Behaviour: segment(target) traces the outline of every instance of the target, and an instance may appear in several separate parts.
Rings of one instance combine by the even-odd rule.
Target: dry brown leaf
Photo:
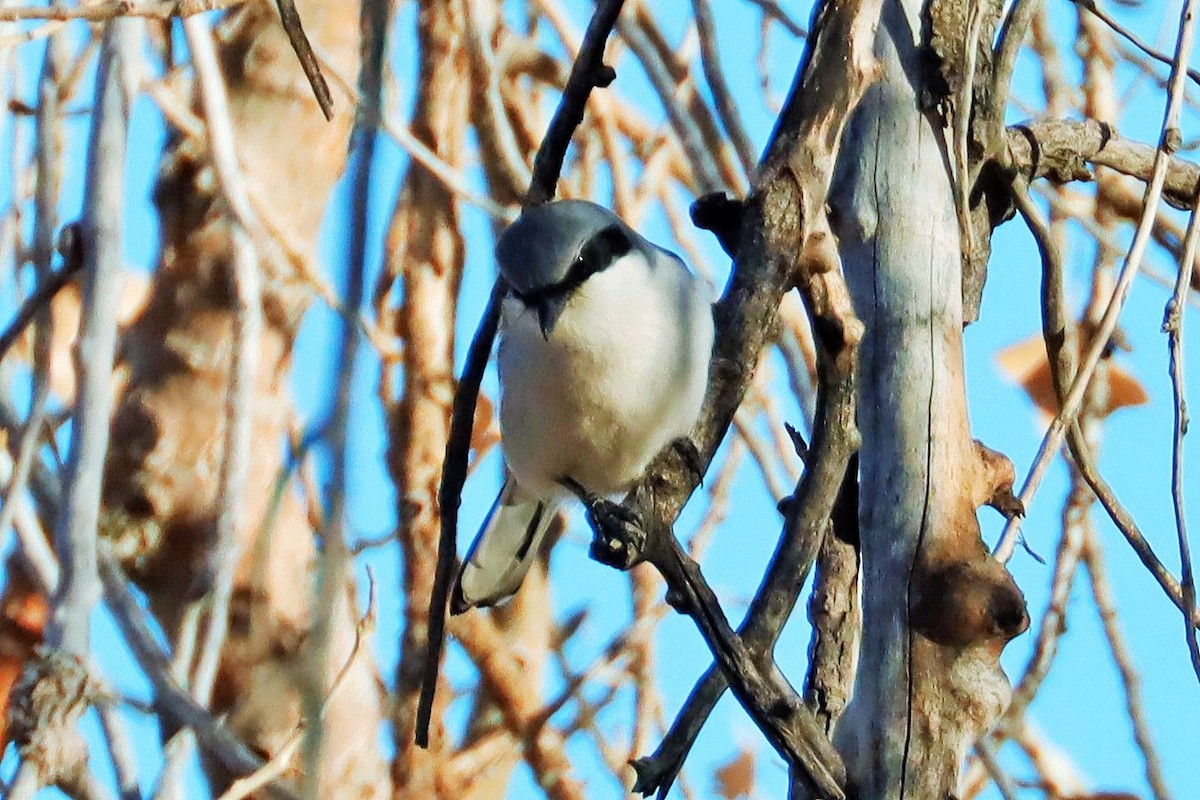
[[[752,750],[745,748],[738,753],[727,763],[717,769],[714,773],[717,794],[726,800],[736,800],[743,797],[749,797],[754,789],[756,776],[754,755]]]
[[[995,358],[1002,372],[1014,382],[1022,386],[1041,412],[1052,416],[1058,413],[1058,404],[1042,337],[1038,334],[1016,343],[1000,351]],[[1121,408],[1139,406],[1149,402],[1148,394],[1138,379],[1114,361],[1110,361],[1108,374],[1110,391],[1105,413],[1109,414]]]

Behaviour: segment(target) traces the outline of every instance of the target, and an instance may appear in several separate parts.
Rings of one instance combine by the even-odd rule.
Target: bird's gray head
[[[644,248],[645,244],[638,235],[609,210],[588,201],[562,200],[528,208],[500,235],[496,248],[496,256],[501,274],[517,298],[537,312],[543,335],[548,337],[573,292],[589,278],[635,248]]]

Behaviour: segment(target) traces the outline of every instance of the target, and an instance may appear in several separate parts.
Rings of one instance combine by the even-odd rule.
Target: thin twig
[[[502,91],[502,80],[506,78],[505,66],[498,64],[491,40],[500,6],[491,0],[470,0],[467,5],[466,21],[468,49],[471,59],[471,71],[477,100],[472,107],[472,123],[478,137],[480,149],[484,156],[483,165],[492,194],[507,199],[517,200],[532,176],[525,159],[525,153],[517,139],[511,119],[505,107]]]
[[[208,563],[212,582],[209,624],[192,685],[193,694],[202,705],[208,705],[228,626],[228,609],[238,557],[237,532],[243,517],[242,490],[249,472],[254,418],[254,401],[260,335],[263,328],[259,263],[245,230],[235,231],[230,269],[235,298],[232,325],[233,345],[225,407],[226,421],[217,492],[217,521]],[[225,89],[207,21],[201,17],[189,17],[183,24],[199,85],[214,165],[222,191],[230,206],[241,205],[238,223],[252,214],[238,164]]]
[[[1042,301],[1043,305],[1043,331],[1056,390],[1061,396],[1074,373],[1073,352],[1063,346],[1068,334],[1063,293],[1061,256],[1053,245],[1047,226],[1034,205],[1029,201],[1026,185],[1021,178],[1014,181],[1014,199],[1019,210],[1033,231],[1042,255],[1043,269]],[[1158,558],[1131,516],[1121,505],[1104,479],[1100,476],[1077,421],[1072,421],[1067,442],[1079,471],[1141,560],[1166,593],[1194,625],[1200,625],[1200,609],[1185,603],[1180,585]]]
[[[260,768],[251,774],[233,781],[227,790],[220,796],[219,800],[241,800],[266,787],[281,777],[292,766],[292,758],[302,741],[307,725],[301,724]],[[374,579],[368,567],[369,592],[367,608],[356,624],[354,641],[349,653],[320,704],[320,716],[324,715],[339,692],[359,655],[364,639],[374,627],[376,616],[376,596]]]
[[[1183,445],[1189,422],[1184,371],[1184,298],[1188,294],[1200,236],[1200,197],[1190,217],[1173,294],[1164,311],[1163,330],[1168,334],[1168,353],[1174,403],[1174,420],[1171,465],[1172,498],[1181,564],[1181,587],[1184,610],[1195,607],[1196,601],[1195,577],[1186,524],[1183,475],[1184,467]],[[1197,632],[1189,614],[1184,612],[1185,638],[1195,674],[1200,680],[1200,645],[1197,640]]]
[[[238,776],[250,775],[262,768],[264,762],[205,710],[172,678],[170,659],[164,651],[126,577],[109,543],[102,539],[97,547],[100,574],[105,590],[105,599],[117,624],[154,690],[153,705],[158,714],[176,726],[190,728],[202,748],[232,774]],[[299,796],[279,780],[266,788],[267,793],[279,800],[299,800]]]
[[[1139,676],[1119,625],[1114,602],[1106,575],[1102,552],[1095,531],[1085,523],[1083,556],[1090,578],[1092,592],[1112,655],[1119,672],[1135,741],[1143,756],[1146,778],[1156,800],[1168,800],[1171,796],[1162,771],[1162,765],[1153,742],[1150,724],[1145,715]]]
[[[465,481],[473,422],[479,389],[498,327],[501,302],[508,291],[503,279],[498,276],[479,327],[471,343],[467,363],[455,394],[449,436],[438,498],[441,520],[437,565],[430,605],[428,643],[415,730],[415,742],[422,747],[428,747],[429,726],[444,640],[445,617],[456,553],[457,520],[462,488]],[[596,7],[556,111],[536,156],[527,201],[531,204],[546,202],[553,197],[571,137],[582,120],[588,97],[594,88],[608,86],[616,74],[603,64],[604,45],[616,22],[623,0],[603,0]]]
[[[451,192],[465,201],[481,209],[495,220],[503,222],[511,221],[513,214],[504,206],[471,188],[467,178],[456,170],[412,133],[406,125],[380,109],[372,110],[360,94],[358,89],[350,79],[338,70],[337,66],[317,49],[318,58],[340,89],[349,96],[356,105],[356,111],[372,124],[379,127],[415,161],[423,166]]]
[[[747,176],[752,176],[757,163],[756,154],[744,127],[736,104],[722,69],[717,44],[716,26],[713,18],[710,0],[692,0],[693,13],[699,39],[702,69],[713,96],[715,108],[723,126]]]
[[[64,485],[65,495],[54,534],[56,549],[64,570],[47,635],[48,642],[84,659],[89,649],[91,609],[102,593],[96,567],[96,531],[113,400],[112,371],[116,347],[117,316],[123,267],[123,218],[127,137],[131,99],[125,78],[126,60],[135,58],[142,25],[134,20],[122,19],[108,23],[103,37],[89,151],[82,226],[84,281],[77,364],[77,412],[72,427]]]
[[[998,761],[997,755],[991,744],[985,738],[976,742],[975,751],[980,761],[997,788],[1003,800],[1017,800],[1018,796],[1017,791],[1010,776],[1004,772]]]
[[[13,525],[25,562],[30,567],[30,575],[41,593],[47,597],[52,597],[58,586],[61,571],[59,563],[47,535],[27,498],[12,491],[13,462],[6,451],[0,449],[0,484],[7,484],[4,517],[12,516],[7,522]],[[31,467],[35,468],[31,458]]]
[[[671,123],[673,129],[685,152],[698,195],[722,191],[727,188],[718,168],[713,153],[714,143],[700,133],[700,127],[675,96],[677,88],[662,60],[657,55],[646,33],[636,21],[623,19],[617,23],[622,39],[637,57],[660,100]]]
[[[52,319],[48,306],[56,292],[79,271],[83,264],[76,247],[57,274],[51,268],[54,232],[57,227],[60,177],[59,172],[62,139],[59,93],[60,74],[66,43],[62,36],[55,36],[47,44],[38,86],[37,127],[37,180],[35,189],[33,262],[36,276],[35,290],[22,306],[15,320],[0,338],[0,360],[26,324],[36,319],[33,353],[33,372],[31,409],[21,434],[0,513],[0,531],[7,530],[15,517],[22,512],[29,513],[24,494],[33,461],[41,445],[49,387],[48,376],[51,358]],[[57,558],[42,535],[30,535],[29,525],[23,521],[17,528],[25,557],[42,593],[49,598],[56,592],[61,571]],[[73,227],[73,240],[78,242],[78,230]]]
[[[807,29],[792,19],[784,9],[774,0],[747,0],[762,9],[764,20],[769,20],[777,22],[789,33],[796,38],[805,38],[809,35]]]
[[[300,17],[293,0],[275,0],[283,27],[323,113],[327,120],[333,120],[333,99],[307,36],[303,30]]]
[[[136,768],[135,748],[122,719],[113,705],[108,703],[102,703],[98,705],[97,711],[110,756],[121,800],[141,800],[142,796]]]
[[[1050,598],[1046,610],[1042,616],[1029,660],[1013,691],[1011,700],[1004,716],[990,737],[998,741],[1019,727],[1027,709],[1034,699],[1051,667],[1056,656],[1059,639],[1066,630],[1068,604],[1080,561],[1084,540],[1081,519],[1085,509],[1086,498],[1079,491],[1073,491],[1064,507],[1063,514],[1063,534],[1058,546],[1049,589]]]
[[[1130,287],[1139,270],[1150,236],[1166,177],[1170,153],[1177,141],[1185,75],[1181,66],[1190,56],[1195,25],[1194,12],[1196,0],[1185,0],[1185,9],[1176,48],[1176,57],[1172,70],[1169,96],[1151,180],[1146,193],[1144,211],[1107,308],[1082,360],[1069,392],[1063,400],[1059,413],[1046,433],[1020,492],[1020,501],[1028,508],[1051,460],[1061,444],[1079,407],[1101,356],[1115,328]],[[994,553],[997,560],[1004,564],[1011,556],[1019,528],[1018,517],[1012,517],[1008,523]]]
[[[82,261],[67,260],[61,268],[49,274],[37,287],[22,304],[13,320],[0,336],[0,360],[4,357],[38,315],[47,310],[54,297],[66,286],[75,280],[82,265]]]
[[[198,658],[189,689],[201,707],[209,706],[228,631],[230,603],[238,558],[237,530],[242,522],[241,490],[248,474],[253,423],[253,405],[262,314],[258,258],[249,238],[257,232],[259,242],[264,238],[252,208],[238,161],[226,94],[209,25],[202,16],[186,17],[183,24],[198,84],[210,152],[221,193],[234,219],[233,244],[229,265],[235,300],[232,325],[233,347],[226,398],[223,452],[218,471],[217,518],[207,550],[207,626],[202,643],[197,640],[200,607],[193,605],[185,614],[192,625],[189,635],[180,637],[186,656],[176,662],[183,675],[191,663],[191,648],[199,644]],[[183,765],[193,752],[195,739],[192,731],[182,731],[168,743],[167,760],[156,796],[180,796]]]
[[[1200,626],[1200,609],[1193,605],[1189,607],[1184,603],[1182,589],[1178,581],[1160,560],[1132,517],[1116,497],[1111,487],[1099,472],[1092,454],[1077,425],[1073,425],[1068,432],[1067,440],[1072,456],[1082,475],[1103,506],[1118,529],[1125,537],[1141,561],[1167,595],[1184,614],[1185,618],[1190,618],[1193,625]]]
[[[1070,0],[1076,5],[1090,12],[1143,53],[1151,58],[1175,69],[1179,63],[1177,52],[1174,60],[1152,48],[1139,37],[1120,23],[1103,9],[1093,0]],[[1195,83],[1200,84],[1200,72],[1187,67],[1185,75]]]
[[[995,50],[994,67],[988,104],[977,111],[980,131],[988,151],[1003,147],[1003,136],[1004,112],[1007,104],[1013,71],[1022,45],[1041,6],[1041,0],[1015,0],[1003,22]],[[993,156],[998,154],[987,152]]]
[[[370,217],[371,178],[377,139],[375,127],[358,125],[354,142],[357,150],[352,181],[350,245],[345,270],[344,304],[353,317],[343,319],[336,354],[338,369],[334,407],[324,435],[333,456],[326,515],[320,531],[322,544],[316,591],[314,618],[305,647],[301,696],[308,724],[304,732],[305,784],[307,795],[316,798],[320,792],[324,735],[322,708],[327,670],[339,605],[344,597],[351,556],[347,547],[345,525],[347,477],[352,451],[348,434],[351,409],[353,378],[360,342],[357,328],[353,323],[363,305],[366,263],[367,221]],[[364,3],[361,28],[371,35],[361,73],[361,92],[367,112],[373,117],[380,116],[388,10],[387,2]]]

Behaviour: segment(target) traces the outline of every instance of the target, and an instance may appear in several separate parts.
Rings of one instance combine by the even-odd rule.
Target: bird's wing
[[[451,601],[451,613],[458,614],[477,606],[489,606],[515,594],[534,559],[555,515],[556,504],[525,496],[513,479],[509,476],[481,529],[470,547],[455,585]]]

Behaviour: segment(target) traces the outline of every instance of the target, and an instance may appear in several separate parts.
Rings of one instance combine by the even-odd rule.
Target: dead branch
[[[1025,175],[1030,182],[1043,176],[1059,183],[1092,178],[1084,165],[1088,163],[1110,168],[1148,183],[1153,177],[1157,147],[1122,138],[1110,125],[1094,120],[1077,121],[1043,119],[1009,127],[1006,138],[1012,167]],[[1195,202],[1200,185],[1200,166],[1171,155],[1166,158],[1162,198],[1175,207],[1190,209]]]
[[[710,459],[745,390],[765,332],[772,331],[782,290],[796,281],[815,320],[828,395],[818,411],[820,434],[810,467],[798,491],[780,547],[746,622],[746,644],[754,643],[756,658],[763,658],[790,612],[804,575],[823,535],[849,456],[858,445],[853,420],[855,347],[859,333],[822,214],[825,194],[836,156],[837,133],[877,72],[871,50],[877,4],[830,4],[818,17],[826,27],[816,31],[808,61],[798,72],[795,87],[768,153],[760,182],[746,209],[712,211],[701,206],[693,216],[712,224],[727,251],[736,251],[734,276],[717,310],[718,331],[713,374],[700,428],[694,435],[702,455]],[[704,598],[698,571],[686,562],[676,563],[673,548],[655,553],[655,540],[672,539],[669,525],[693,487],[686,470],[666,456],[650,467],[652,477],[630,493],[634,510],[649,534],[648,552],[628,554],[627,561],[644,556],[659,568],[677,596]],[[678,739],[667,738],[655,757],[641,761],[638,788],[646,793],[669,786],[696,731],[720,691],[713,669],[693,695],[697,716],[681,713]],[[721,651],[730,644],[709,638],[715,633],[725,636],[718,611],[692,605],[688,610],[703,627],[723,671],[750,714],[775,690],[760,684],[758,696],[737,685],[724,659],[739,656]],[[797,702],[793,720],[824,760],[819,733]],[[816,792],[837,797],[827,778],[841,769],[825,760],[826,777],[811,777]],[[792,768],[811,769],[814,764],[794,761],[779,733],[768,735],[777,748],[782,748]],[[819,92],[808,85],[822,75]]]

